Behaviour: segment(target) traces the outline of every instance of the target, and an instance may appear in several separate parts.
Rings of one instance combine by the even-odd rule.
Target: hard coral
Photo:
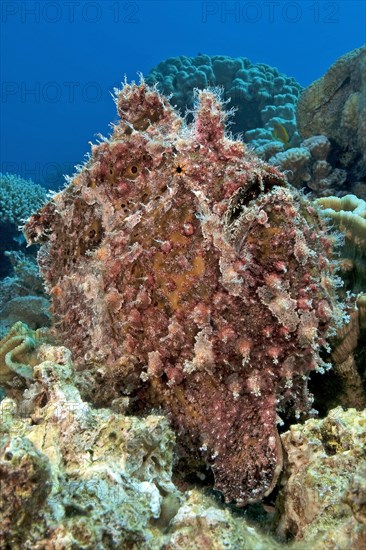
[[[69,349],[43,344],[37,350],[37,365],[32,368],[33,378],[31,386],[16,400],[6,398],[0,404],[0,545],[0,549],[23,550],[67,549],[104,550],[124,549],[143,550],[187,550],[266,549],[277,550],[281,547],[272,539],[255,528],[242,517],[235,517],[214,499],[202,494],[199,490],[180,492],[172,482],[174,435],[166,419],[160,415],[147,415],[144,419],[124,415],[114,410],[94,408],[82,400],[76,386]]]
[[[26,180],[16,175],[7,173],[0,173],[0,224],[11,224],[18,225],[36,209],[40,207],[46,200],[46,190],[41,186],[35,183],[31,180]]]
[[[336,157],[338,168],[347,170],[348,182],[364,181],[366,171],[366,45],[347,53],[338,59],[320,79],[314,82],[304,90],[299,99],[296,114],[299,132],[302,138],[308,138],[315,134],[322,134],[328,137],[332,144],[332,155]]]
[[[299,143],[299,136],[296,130],[296,119],[295,114],[297,101],[302,89],[299,83],[293,78],[280,73],[276,68],[261,63],[253,64],[246,57],[233,58],[226,56],[212,56],[200,54],[196,57],[179,56],[167,59],[160,63],[147,75],[146,80],[150,85],[156,84],[160,92],[169,97],[170,103],[183,111],[194,109],[195,89],[203,90],[210,86],[221,87],[225,98],[234,109],[231,125],[232,132],[244,134],[244,140],[256,149],[256,153],[276,143],[277,151],[285,149],[281,140],[274,142],[273,132],[279,124],[287,134],[291,147],[296,147]]]
[[[315,209],[295,190],[288,188],[283,175],[257,158],[240,141],[233,141],[225,135],[225,115],[218,97],[210,91],[199,92],[194,122],[187,127],[165,98],[143,83],[124,86],[116,99],[121,120],[110,139],[92,147],[92,156],[71,183],[26,223],[25,232],[29,243],[43,243],[38,259],[52,298],[55,326],[61,338],[72,351],[77,365],[95,374],[97,392],[94,398],[99,404],[129,394],[137,406],[160,406],[168,413],[183,449],[205,459],[214,472],[216,488],[241,505],[261,498],[273,489],[281,468],[281,448],[276,427],[276,411],[291,407],[299,414],[312,404],[307,391],[307,374],[321,364],[318,351],[340,311],[334,297],[332,264],[328,259],[332,244]]]
[[[365,549],[366,531],[366,518],[365,501],[366,497],[365,476],[366,411],[357,412],[354,408],[344,411],[340,406],[329,412],[328,416],[322,420],[310,419],[302,425],[293,425],[290,430],[281,436],[286,453],[286,461],[282,483],[283,487],[279,494],[276,505],[279,516],[278,535],[304,542],[299,548],[309,548],[317,550],[336,549]]]
[[[33,212],[41,207],[46,201],[46,189],[35,183],[30,180],[26,180],[16,175],[5,173],[0,173],[0,232],[1,236],[0,243],[0,278],[7,276],[12,272],[11,264],[7,257],[5,251],[21,249],[24,239],[19,230],[18,226],[26,220]]]

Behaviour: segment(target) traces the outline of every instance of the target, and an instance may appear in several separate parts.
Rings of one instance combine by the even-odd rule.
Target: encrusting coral
[[[193,490],[182,494],[171,481],[173,459],[174,435],[165,417],[157,415],[149,415],[142,419],[130,416],[126,417],[112,409],[96,409],[82,400],[76,387],[70,352],[66,348],[40,344],[37,348],[37,364],[32,367],[32,383],[17,400],[6,398],[0,404],[0,548],[6,550],[42,550],[46,548],[83,548],[87,550],[125,548],[136,550],[198,549],[215,550],[238,548],[279,549],[279,545],[240,519],[234,517],[213,500]]]
[[[341,169],[347,169],[349,184],[359,181],[363,182],[366,174],[366,45],[363,46],[345,54],[332,65],[323,77],[313,83],[303,91],[297,104],[297,120],[299,132],[302,138],[307,138],[317,134],[322,134],[332,141],[333,154],[337,156],[337,167]]]
[[[148,414],[144,419],[117,412],[118,403],[109,409],[95,408],[83,400],[75,384],[76,375],[69,350],[38,341],[35,354],[26,354],[23,361],[32,363],[29,387],[14,399],[7,397],[0,404],[0,548],[6,550],[42,550],[46,548],[82,548],[86,550],[124,548],[135,550],[280,550],[284,544],[264,532],[245,515],[234,513],[203,493],[202,489],[179,490],[172,481],[174,435],[165,416]],[[282,539],[293,538],[292,550],[317,549],[361,550],[365,532],[365,501],[366,497],[364,449],[366,435],[365,412],[344,411],[339,407],[322,420],[311,420],[302,425],[295,425],[281,437],[286,453],[285,468],[279,495],[276,501],[277,533]],[[33,338],[34,332],[23,325],[23,332]]]
[[[93,400],[101,406],[123,396],[129,396],[134,410],[162,406],[175,428],[182,451],[204,459],[214,472],[216,488],[223,492],[227,501],[234,500],[241,506],[271,493],[281,469],[282,455],[276,425],[277,412],[292,410],[298,415],[312,408],[307,388],[308,372],[325,367],[318,353],[335,326],[342,323],[343,312],[336,299],[334,265],[330,259],[333,243],[316,208],[295,190],[288,186],[282,173],[258,159],[243,143],[225,136],[225,113],[215,92],[199,91],[193,123],[187,126],[165,98],[143,83],[123,86],[116,99],[120,119],[111,137],[92,147],[91,157],[69,184],[27,222],[24,230],[29,243],[40,243],[39,264],[52,300],[56,334],[71,349],[76,365],[94,379]]]
[[[291,540],[302,541],[300,548],[311,548],[315,550],[337,549],[342,550],[354,549],[360,550],[365,548],[366,534],[366,490],[365,479],[366,411],[358,412],[354,409],[344,411],[340,406],[329,412],[328,416],[322,420],[310,419],[303,425],[293,425],[290,430],[281,436],[286,455],[282,488],[276,503],[278,515],[278,534]]]

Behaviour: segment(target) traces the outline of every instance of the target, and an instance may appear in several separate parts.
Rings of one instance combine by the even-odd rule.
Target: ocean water
[[[280,0],[223,2],[151,0],[121,1],[106,0],[100,1],[1,1],[1,146],[0,171],[15,173],[55,189],[63,185],[63,174],[72,174],[74,165],[81,163],[97,133],[108,134],[108,124],[117,118],[111,92],[126,77],[130,80],[138,78],[138,73],[146,74],[161,61],[178,55],[195,56],[199,53],[211,55],[244,56],[254,63],[265,63],[294,78],[304,87],[320,77],[338,57],[366,42],[365,3],[361,0],[315,1],[284,1]]]

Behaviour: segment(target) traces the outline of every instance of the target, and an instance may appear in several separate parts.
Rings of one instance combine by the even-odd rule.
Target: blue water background
[[[294,77],[305,87],[321,76],[336,59],[348,51],[360,46],[366,41],[365,2],[354,0],[331,2],[302,1],[220,2],[180,1],[143,1],[121,2],[108,0],[100,2],[67,1],[15,2],[3,0],[1,4],[1,146],[0,171],[14,172],[43,184],[48,188],[56,188],[63,184],[63,174],[72,174],[74,165],[83,162],[85,153],[90,149],[89,141],[95,141],[97,133],[109,134],[108,122],[116,120],[115,107],[110,94],[115,86],[119,86],[125,74],[129,80],[138,78],[137,72],[146,73],[165,58],[181,55],[194,56],[198,53],[248,57],[254,63],[262,62],[277,67],[281,72]]]

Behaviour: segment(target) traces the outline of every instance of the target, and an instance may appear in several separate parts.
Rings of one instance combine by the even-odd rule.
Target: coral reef
[[[26,296],[14,298],[5,304],[0,310],[1,323],[0,326],[0,337],[4,335],[10,328],[13,324],[19,320],[34,329],[50,325],[51,320],[49,310],[49,301],[43,297],[29,295]]]
[[[33,351],[24,354],[23,358],[29,370],[30,385],[13,399],[8,397],[0,403],[0,549],[41,550],[45,548],[78,548],[107,550],[117,548],[137,550],[280,550],[285,545],[248,519],[248,515],[234,513],[197,488],[182,491],[172,481],[174,435],[165,417],[151,414],[143,418],[124,416],[122,399],[116,401],[110,409],[96,409],[82,400],[74,381],[78,375],[72,366],[70,350],[38,340]],[[276,502],[276,534],[283,540],[293,538],[292,550],[362,549],[365,535],[365,455],[366,421],[365,412],[343,411],[338,407],[323,420],[311,420],[302,425],[297,425],[281,436],[285,451],[285,470],[281,480],[282,488]],[[23,326],[14,328],[7,342],[20,332],[33,339],[35,333]]]
[[[339,407],[330,412],[324,420],[309,419],[304,425],[295,425],[281,436],[285,451],[286,458],[282,482],[283,488],[277,500],[278,524],[278,533],[286,538],[304,542],[302,547],[323,550],[336,548],[341,550],[365,548],[366,534],[366,492],[365,479],[366,411],[358,412],[354,409],[344,410]]]
[[[298,145],[299,137],[296,128],[296,120],[295,113],[297,100],[302,88],[295,79],[280,73],[277,69],[264,64],[253,64],[246,57],[233,58],[226,56],[216,56],[200,55],[194,58],[183,56],[170,58],[158,64],[146,77],[146,82],[151,85],[157,84],[160,92],[169,97],[172,105],[177,107],[183,113],[194,108],[194,90],[218,86],[223,88],[225,100],[229,100],[229,107],[234,107],[232,131],[243,133],[245,142],[249,143],[259,151],[266,151],[270,149],[272,153],[284,150],[288,146],[293,147]],[[276,131],[279,126],[281,133]]]
[[[306,187],[312,191],[314,196],[325,196],[339,194],[343,192],[343,185],[347,178],[347,171],[339,168],[333,168],[332,164],[327,160],[331,146],[331,144],[327,137],[322,135],[315,135],[300,143],[299,147],[291,148],[281,152],[277,153],[273,156],[266,156],[263,158],[286,174],[288,181],[298,189]]]
[[[171,104],[185,113],[187,120],[191,120],[194,107],[195,90],[218,86],[223,89],[224,99],[228,101],[228,108],[233,108],[231,127],[234,133],[240,132],[245,143],[250,144],[260,158],[273,164],[281,171],[287,171],[288,179],[295,187],[311,189],[317,196],[343,195],[351,190],[360,197],[366,198],[365,178],[366,172],[365,140],[366,100],[365,56],[366,48],[360,48],[339,59],[323,78],[315,82],[304,91],[294,79],[279,73],[277,69],[264,64],[252,64],[246,57],[210,56],[201,54],[196,57],[181,56],[168,59],[158,64],[146,77],[147,83],[157,85],[158,90],[168,96]]]
[[[169,416],[183,451],[209,463],[215,476],[215,487],[223,492],[227,501],[235,499],[239,505],[258,500],[272,491],[281,469],[281,447],[276,427],[277,411],[293,410],[296,415],[309,410],[312,402],[306,387],[309,371],[324,368],[319,352],[335,325],[342,324],[342,310],[335,298],[334,264],[329,260],[333,242],[315,208],[295,190],[288,188],[282,174],[261,161],[241,143],[225,136],[225,114],[215,93],[200,91],[192,125],[187,126],[164,97],[142,83],[123,86],[116,99],[120,120],[111,137],[94,146],[89,160],[68,186],[29,220],[24,229],[29,243],[42,243],[38,259],[51,297],[57,335],[72,351],[75,364],[94,379],[92,399],[99,404],[108,404],[114,399],[129,395],[134,408],[162,407]]]
[[[327,395],[328,406],[332,408],[338,405],[360,409],[366,406],[366,377],[364,349],[366,342],[366,336],[364,322],[366,283],[366,202],[353,195],[347,195],[341,198],[332,196],[320,198],[315,201],[316,205],[321,207],[320,214],[332,224],[336,230],[340,231],[340,241],[342,242],[337,251],[338,256],[337,260],[344,285],[338,292],[343,295],[351,292],[356,298],[349,311],[350,317],[349,323],[340,328],[331,342],[331,360],[334,368],[330,371],[322,385],[323,398]],[[324,391],[329,384],[329,392]],[[317,400],[315,407],[319,407]]]
[[[362,328],[362,318],[363,310],[362,303],[366,296],[365,294],[360,294],[357,299],[355,309],[350,312],[350,322],[339,330],[333,343],[333,349],[331,355],[335,375],[341,384],[341,391],[339,395],[335,396],[339,404],[346,408],[353,407],[360,410],[366,406],[366,376],[365,365],[358,369],[357,362],[357,348],[364,345],[364,339],[361,335]]]
[[[23,391],[26,384],[32,380],[33,376],[32,365],[34,366],[37,361],[37,348],[42,342],[47,340],[45,329],[32,330],[23,323],[19,321],[13,325],[11,329],[0,342],[0,384],[4,386],[11,395],[13,392],[17,395]]]
[[[0,224],[11,224],[18,226],[45,202],[46,198],[46,190],[42,187],[31,180],[26,180],[16,175],[5,173],[0,173]]]
[[[0,278],[8,275],[11,268],[10,262],[4,255],[4,251],[9,250],[17,250],[21,248],[24,243],[24,236],[19,232],[18,227],[35,211],[46,201],[46,190],[42,187],[29,180],[25,180],[16,175],[5,173],[0,173],[0,230],[1,234],[0,247]]]
[[[340,265],[342,272],[342,277],[345,281],[347,290],[350,290],[355,293],[359,292],[366,291],[366,202],[354,195],[349,194],[341,198],[332,196],[317,199],[316,204],[322,208],[321,213],[324,217],[329,219],[334,225],[338,229],[345,235],[345,241],[340,253],[341,258]]]
[[[100,549],[129,548],[137,550],[196,549],[219,550],[239,548],[278,549],[278,545],[242,520],[234,517],[211,499],[195,491],[181,493],[171,481],[174,443],[174,436],[165,417],[150,415],[143,419],[123,415],[112,410],[94,409],[82,400],[74,384],[74,375],[69,352],[66,348],[43,344],[37,347],[38,364],[32,368],[33,383],[17,401],[7,398],[0,403],[0,413],[2,420],[0,427],[0,548],[11,548],[15,550],[40,550],[46,548],[83,548],[87,550]]]
[[[336,61],[323,77],[310,85],[307,89],[302,92],[297,105],[297,122],[299,132],[302,138],[308,138],[315,134],[322,134],[332,141],[333,155],[337,157],[338,163],[337,168],[348,170],[349,183],[363,182],[366,175],[366,45],[348,53]]]
[[[0,405],[3,420],[1,448],[0,474],[2,479],[2,505],[3,519],[1,525],[2,540],[13,548],[43,548],[50,544],[66,547],[74,545],[85,548],[114,548],[133,543],[140,543],[139,548],[154,548],[154,524],[159,517],[165,526],[179,503],[179,494],[171,482],[171,468],[174,439],[166,420],[160,416],[149,416],[143,420],[128,418],[107,410],[94,410],[82,400],[72,381],[72,370],[69,350],[45,344],[38,349],[38,357],[43,361],[33,368],[34,384],[25,392],[23,401],[17,403],[7,397]]]
[[[26,255],[20,251],[8,251],[4,253],[10,261],[12,267],[13,273],[1,280],[0,281],[0,340],[16,321],[21,321],[33,329],[41,328],[50,324],[49,302],[44,291],[43,285],[43,281],[40,275],[37,263],[36,258],[31,255]]]

